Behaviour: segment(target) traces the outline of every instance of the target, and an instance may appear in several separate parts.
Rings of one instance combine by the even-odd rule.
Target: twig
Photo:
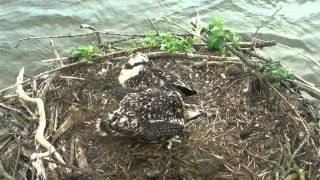
[[[94,32],[95,32],[97,40],[97,43],[99,47],[102,43],[101,36],[100,37],[100,32],[96,30],[96,28],[94,26],[85,24],[81,24],[80,27],[80,28],[84,28],[92,30]]]
[[[313,57],[302,52],[294,49],[290,47],[280,43],[277,44],[280,46],[286,48],[297,53],[310,60],[320,67],[320,62],[313,58]]]
[[[20,141],[14,132],[13,135],[15,139],[16,143],[17,141],[18,147],[18,151],[16,159],[16,163],[15,164],[13,176],[15,177],[16,175],[17,170],[18,166],[18,163],[20,158],[21,150],[22,146]]]
[[[256,180],[257,179],[257,175],[245,165],[241,163],[240,165],[248,172],[249,172],[250,175],[252,180]]]
[[[69,59],[69,57],[63,57],[61,58],[60,56],[59,58],[55,58],[51,59],[41,60],[41,62],[48,62],[57,61],[61,61]]]
[[[35,138],[36,142],[37,142],[46,149],[49,151],[45,153],[38,153],[40,154],[35,153],[31,155],[31,159],[36,159],[37,157],[46,156],[53,154],[58,161],[65,164],[64,160],[63,159],[60,154],[56,151],[55,147],[48,142],[44,136],[44,132],[46,127],[46,119],[45,114],[44,105],[43,101],[39,98],[32,98],[27,95],[23,89],[21,83],[22,85],[23,79],[24,69],[23,67],[20,71],[19,75],[17,76],[16,87],[16,92],[19,98],[24,101],[32,103],[37,105],[37,111],[39,118],[39,125],[36,131]]]
[[[201,61],[193,62],[195,61],[190,62],[183,60],[181,61],[176,61],[177,63],[184,64],[189,64],[194,67],[199,67],[208,66],[212,65],[221,66],[229,64],[244,64],[240,61],[226,61],[228,60],[224,61]]]
[[[291,164],[297,155],[302,149],[304,147],[305,143],[307,143],[309,140],[310,135],[309,132],[306,132],[306,136],[303,141],[302,141],[298,147],[292,155],[290,159],[289,164]]]
[[[297,81],[291,80],[290,79],[288,80],[287,81],[292,83],[296,85],[300,88],[308,93],[308,94],[317,99],[320,100],[320,90],[314,86],[311,86],[308,84]]]
[[[73,134],[71,137],[70,153],[69,161],[69,165],[72,166],[74,161],[75,153],[75,138]]]
[[[83,149],[80,144],[80,142],[79,138],[76,137],[75,140],[75,149],[76,159],[79,167],[82,168],[86,169],[89,168],[88,162]]]
[[[277,162],[266,159],[257,155],[252,154],[252,153],[247,150],[244,151],[249,155],[253,157],[261,160],[274,165],[278,168],[283,172],[284,170],[283,169]]]
[[[235,129],[237,127],[234,127],[221,134],[216,136],[212,137],[212,139],[217,139],[215,138],[221,137],[227,134]]]
[[[22,112],[22,111],[12,106],[4,104],[5,103],[0,102],[0,107],[4,108],[5,109],[11,110],[17,112],[21,114]]]
[[[249,51],[245,53],[248,54],[246,55],[252,56],[258,59],[265,61],[267,63],[272,63],[272,60],[270,59],[265,58],[262,56],[256,53]]]
[[[45,75],[64,69],[74,66],[82,64],[84,64],[84,62],[77,62],[73,63],[66,65],[65,66],[50,70],[39,74],[35,76],[34,75],[34,79],[37,79]],[[0,90],[0,93],[14,88],[18,85],[22,85],[23,84],[31,81],[30,77],[29,79],[27,79],[14,85],[12,85],[6,88]]]
[[[181,26],[177,23],[168,19],[169,18],[163,17],[161,18],[168,22],[174,25],[179,28],[185,32],[190,35],[192,35],[200,39],[204,42],[208,42],[207,41],[206,39],[191,31],[187,30]]]
[[[67,79],[71,79],[84,81],[87,79],[78,77],[69,76],[59,76],[59,78]]]
[[[255,48],[260,48],[274,46],[278,44],[274,41],[269,41],[259,40],[255,42],[250,41],[248,42],[239,42],[239,44],[238,44],[242,51],[243,48],[250,48],[254,45]],[[195,43],[194,46],[196,47],[203,46],[207,46],[207,44],[205,43]],[[227,42],[228,45],[233,45],[233,43],[231,42]]]
[[[75,167],[76,166],[72,166],[65,164],[63,164],[58,161],[53,160],[45,159],[46,162],[49,162],[58,164],[67,168],[69,168],[73,170],[74,171],[78,171],[88,174],[88,173],[92,173],[92,169],[88,168],[87,169]]]
[[[93,32],[81,34],[66,35],[62,35],[44,36],[37,36],[27,37],[19,39],[17,45],[14,47],[18,48],[22,42],[26,40],[37,39],[45,39],[62,38],[68,38],[79,37],[83,36],[96,35],[96,33],[98,33],[111,36],[122,36],[139,37],[144,37],[147,35],[143,34],[127,34],[117,33],[109,32],[99,31],[95,31]]]
[[[150,18],[147,18],[147,20],[150,24],[156,33],[158,36],[159,34],[159,33],[158,29],[155,25],[151,20]]]
[[[193,59],[191,60],[198,59],[205,59],[215,61],[223,61],[227,60],[232,61],[236,61],[240,60],[238,58],[230,57],[215,56],[207,55],[196,54],[182,53],[164,52],[151,52],[145,54],[150,58],[160,58],[158,57],[165,58],[176,58]]]
[[[269,18],[270,19],[265,20],[259,27],[258,26],[255,32],[252,37],[252,38],[256,37],[256,36],[260,29],[261,29],[271,23],[274,17],[282,8],[283,7],[278,8]]]
[[[226,48],[231,52],[240,58],[240,60],[241,60],[248,66],[252,68],[257,68],[261,66],[261,65],[258,64],[252,61],[251,61],[246,57],[245,56],[242,52],[235,49],[235,48],[228,44],[226,44]]]
[[[271,83],[267,81],[266,83],[282,98],[290,107],[293,110],[297,117],[299,121],[300,121],[304,128],[306,133],[309,133],[307,124],[305,123],[307,122],[304,122],[300,115],[300,114],[296,109],[287,99],[287,98],[282,95]]]
[[[295,112],[296,116],[300,117],[300,114],[292,104],[288,101],[286,97],[283,97],[285,96],[281,94],[271,83],[267,81],[266,83],[281,97],[290,107],[294,112]]]
[[[50,86],[53,80],[57,73],[55,72],[51,74],[50,74],[42,89],[41,94],[41,98],[45,103],[46,101],[46,96]],[[51,40],[50,39],[49,43],[53,53],[58,60],[60,57],[60,56],[57,50],[56,50],[54,42]],[[57,61],[59,62],[54,62],[49,65],[49,68],[53,69],[58,68],[63,66],[63,64],[62,60]]]

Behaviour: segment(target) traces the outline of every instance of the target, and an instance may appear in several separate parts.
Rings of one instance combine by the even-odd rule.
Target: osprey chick
[[[147,89],[146,91],[138,93],[131,93],[125,96],[123,100],[120,103],[120,107],[111,114],[109,115],[108,119],[101,120],[100,125],[100,130],[112,136],[127,136],[146,143],[160,143],[170,139],[182,133],[186,124],[189,123],[205,113],[203,109],[196,105],[184,104],[179,94],[173,91],[161,91],[157,89]]]
[[[179,90],[183,95],[189,96],[196,95],[197,91],[193,89],[193,88],[182,81],[181,78],[167,71],[153,68],[151,63],[146,55],[142,53],[138,52],[137,54],[131,55],[127,63],[123,66],[118,78],[119,83],[124,87],[132,88],[136,89],[145,88],[154,88],[154,87],[167,90]]]

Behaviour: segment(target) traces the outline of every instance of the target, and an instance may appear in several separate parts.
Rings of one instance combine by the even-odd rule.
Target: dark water
[[[139,0],[135,1],[123,0],[114,1],[108,0],[77,0],[69,1],[65,0],[53,1],[25,0],[0,0],[0,89],[13,83],[20,68],[24,66],[28,74],[35,74],[45,69],[46,65],[40,62],[41,59],[54,58],[48,45],[48,40],[34,40],[26,41],[18,48],[14,48],[19,38],[31,36],[41,36],[85,33],[78,26],[83,23],[95,25],[99,30],[129,33],[141,33],[150,30],[150,25],[146,22],[146,18],[158,19],[162,16],[179,18],[186,27],[198,9],[203,21],[207,21],[214,16],[222,16],[226,25],[236,32],[251,34],[279,8],[283,7],[270,23],[259,31],[259,38],[266,39],[272,39],[310,55],[320,61],[319,43],[320,39],[320,1],[314,0],[289,0],[285,1],[269,0],[256,1],[252,0],[193,0]],[[280,60],[287,67],[293,69],[296,73],[313,82],[320,84],[319,71],[319,66],[294,52],[281,47],[275,47],[264,50],[264,55]],[[69,48],[80,43],[84,44],[93,40],[93,37],[80,37],[82,38],[55,39],[57,46],[63,49],[62,53],[67,53]]]

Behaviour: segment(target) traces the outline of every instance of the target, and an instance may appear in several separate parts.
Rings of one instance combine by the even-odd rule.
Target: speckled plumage
[[[102,121],[100,126],[103,131],[115,136],[126,136],[134,138],[147,143],[158,143],[169,139],[183,132],[185,122],[184,115],[183,103],[178,93],[171,91],[162,91],[155,89],[147,89],[146,91],[138,93],[131,93],[125,96],[123,100],[120,103],[120,107],[107,119]]]
[[[130,58],[128,62],[129,66],[124,66],[121,71],[119,77],[119,82],[125,87],[137,89],[150,88],[157,88],[161,89],[177,91],[187,96],[197,95],[197,91],[195,90],[189,85],[183,82],[179,76],[165,70],[155,68],[151,66],[148,59],[145,55],[141,53],[137,53],[137,54]]]

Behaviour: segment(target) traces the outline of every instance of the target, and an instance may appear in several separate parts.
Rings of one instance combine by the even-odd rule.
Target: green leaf
[[[96,63],[94,62],[100,57],[102,57],[101,51],[98,47],[91,45],[80,45],[76,47],[75,47],[71,50],[71,54],[74,56],[79,57],[81,63],[82,62],[86,62],[88,64]]]
[[[195,50],[193,47],[194,42],[191,38],[175,36],[170,33],[163,33],[158,35],[156,34],[152,34],[138,40],[137,43],[138,44],[145,46],[156,46],[154,45],[160,46],[160,50],[168,51],[169,52],[194,52]]]

